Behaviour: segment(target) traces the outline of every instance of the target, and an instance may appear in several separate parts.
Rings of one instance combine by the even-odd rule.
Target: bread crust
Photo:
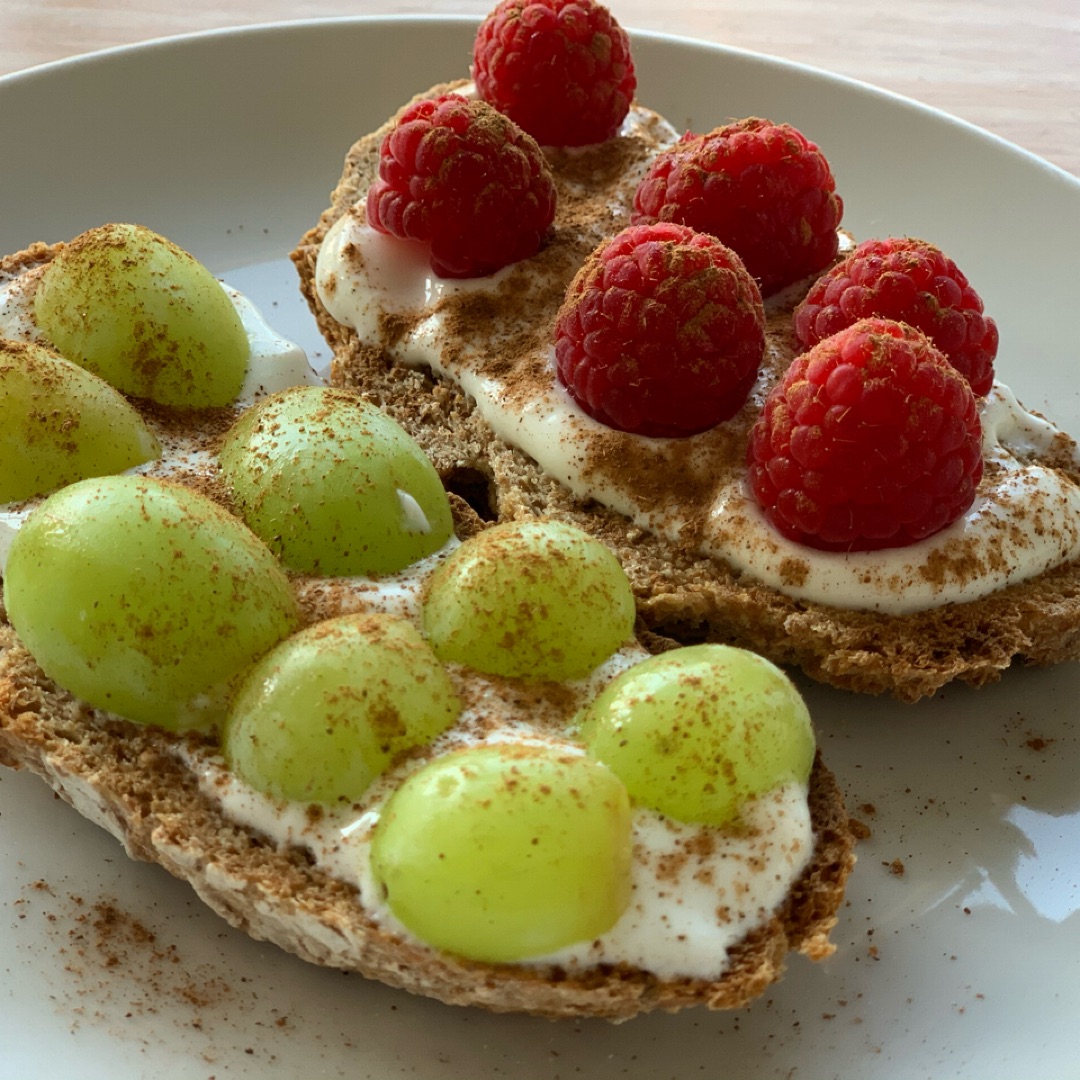
[[[602,539],[616,551],[633,584],[640,614],[649,628],[683,643],[715,641],[751,648],[780,664],[797,666],[814,679],[843,689],[915,702],[956,680],[978,686],[995,681],[1014,662],[1044,666],[1080,658],[1080,561],[1073,561],[980,599],[905,615],[843,609],[791,597],[735,571],[723,561],[646,531],[615,511],[576,497],[549,476],[527,455],[496,436],[471,399],[451,381],[392,361],[378,342],[360,341],[354,331],[336,322],[321,303],[314,287],[315,260],[326,231],[364,195],[377,170],[378,147],[392,120],[358,141],[349,151],[329,206],[292,252],[302,290],[334,355],[332,381],[358,390],[396,418],[430,455],[448,487],[468,498],[484,513],[502,520],[542,515],[575,524]],[[1072,440],[1063,435],[1039,463],[1061,470],[1080,483]],[[426,97],[458,86],[445,83],[417,97]],[[774,321],[774,328],[791,323],[785,312]]]

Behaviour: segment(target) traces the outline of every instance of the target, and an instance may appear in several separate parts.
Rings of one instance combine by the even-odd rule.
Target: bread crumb
[[[869,839],[872,835],[872,831],[865,823],[858,819],[854,818],[849,818],[849,827],[853,836],[858,841]]]

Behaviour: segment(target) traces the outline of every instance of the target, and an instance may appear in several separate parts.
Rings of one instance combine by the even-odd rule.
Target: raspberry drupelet
[[[764,353],[764,315],[759,289],[737,256],[714,238],[680,225],[630,226],[599,247],[588,259],[570,285],[557,319],[555,349],[558,377],[586,413],[612,428],[647,436],[670,437],[692,435],[728,419],[742,406],[756,377]]]
[[[701,135],[686,133],[678,143],[659,154],[636,191],[633,223],[674,221],[715,236],[738,253],[766,296],[823,269],[835,258],[839,242],[837,232],[843,208],[829,164],[818,148],[793,126],[750,117]]]
[[[892,320],[865,319],[835,334],[794,360],[781,382],[771,391],[750,436],[747,454],[751,491],[767,519],[788,539],[822,550],[855,551],[907,546],[939,531],[961,517],[973,503],[983,468],[980,423],[976,400],[969,384],[921,332]]]
[[[480,97],[521,126],[542,145],[574,146],[603,142],[615,135],[630,107],[637,84],[628,36],[606,8],[592,0],[502,0],[480,25],[474,44],[472,73]]]
[[[446,279],[485,276],[538,251],[555,215],[556,193],[551,171],[537,143],[514,123],[483,102],[468,100],[455,93],[417,102],[406,109],[380,145],[379,178],[369,188],[366,203],[367,221],[380,232],[428,245],[433,273]]]
[[[975,394],[982,397],[992,388],[999,333],[993,320],[983,314],[984,303],[954,262],[935,246],[912,237],[866,240],[814,284],[794,315],[794,327],[799,341],[807,348],[862,318],[878,316],[902,321],[924,332],[968,380]]]

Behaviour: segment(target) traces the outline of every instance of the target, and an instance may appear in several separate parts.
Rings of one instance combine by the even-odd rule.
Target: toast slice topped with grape
[[[487,527],[463,501],[446,493],[434,468],[403,429],[352,391],[309,384],[243,395],[274,380],[243,355],[232,399],[203,402],[199,344],[188,362],[168,310],[202,302],[157,260],[179,258],[168,242],[138,227],[106,226],[72,243],[20,253],[0,265],[14,322],[0,342],[0,385],[18,390],[20,407],[67,416],[69,423],[24,433],[38,440],[33,469],[20,442],[0,442],[0,475],[16,477],[1,512],[0,763],[36,772],[85,816],[112,832],[132,856],[162,864],[234,925],[306,958],[452,1003],[548,1016],[628,1017],[655,1008],[743,1006],[778,977],[791,950],[822,959],[855,857],[839,786],[817,754],[808,711],[787,677],[759,656],[713,645],[684,650],[636,631],[634,596],[617,558],[592,536],[560,522],[532,521]],[[141,311],[137,347],[106,349],[120,369],[91,370],[92,340],[65,345],[81,364],[58,353],[37,310],[85,294],[87,334],[94,335],[102,290]],[[150,336],[145,315],[162,281],[170,301]],[[130,309],[105,314],[117,336]],[[164,355],[147,353],[147,336],[164,345]],[[181,385],[185,402],[158,400]]]
[[[350,148],[330,205],[293,252],[304,293],[335,356],[331,379],[376,401],[418,440],[448,486],[492,519],[555,518],[583,529],[615,549],[633,584],[640,615],[650,629],[681,642],[714,641],[746,646],[835,687],[915,701],[956,680],[982,686],[1014,663],[1053,664],[1080,656],[1080,462],[1073,439],[1022,406],[993,375],[997,328],[961,269],[931,243],[896,236],[855,244],[838,232],[842,184],[808,136],[779,121],[750,118],[681,137],[653,112],[628,102],[619,128],[588,145],[538,147],[509,124],[532,83],[516,66],[510,90],[500,84],[501,57],[513,55],[519,2],[499,4],[478,32],[472,80],[434,86]],[[492,213],[470,179],[441,164],[486,154],[492,176],[506,167],[505,203],[528,211]],[[504,120],[489,124],[492,103],[507,103]]]

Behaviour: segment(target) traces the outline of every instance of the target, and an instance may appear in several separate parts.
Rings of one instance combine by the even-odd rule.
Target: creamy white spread
[[[601,936],[528,961],[533,966],[557,965],[572,972],[603,964],[630,964],[666,979],[680,977],[716,979],[726,968],[726,951],[771,917],[812,854],[813,840],[804,786],[789,783],[748,806],[745,831],[737,832],[680,824],[648,809],[635,808],[632,823],[634,851],[631,901],[613,927]],[[237,780],[221,763],[189,755],[188,764],[201,775],[204,789],[218,799],[228,816],[282,844],[310,850],[318,866],[358,889],[359,900],[372,919],[387,932],[415,942],[415,937],[394,917],[370,868],[371,839],[386,798],[403,777],[392,774],[376,785],[359,808],[330,812],[313,824],[302,805],[280,806]]]
[[[247,406],[266,396],[294,386],[307,385],[322,385],[323,381],[312,368],[305,352],[301,347],[281,336],[271,327],[257,307],[243,294],[223,283],[223,287],[236,308],[248,338],[250,352],[247,373],[237,399],[238,406]]]
[[[778,367],[766,363],[743,411],[726,424],[688,439],[652,439],[612,431],[583,412],[556,377],[550,336],[520,343],[514,328],[524,320],[553,329],[557,306],[542,270],[531,277],[526,262],[484,279],[445,281],[433,276],[419,247],[379,234],[366,223],[362,202],[331,227],[320,249],[315,280],[320,300],[337,321],[356,330],[360,341],[378,344],[401,364],[426,367],[459,385],[497,436],[529,454],[543,470],[582,499],[595,499],[646,529],[719,558],[736,571],[798,599],[840,607],[902,615],[947,604],[975,600],[1080,556],[1080,488],[1061,472],[1029,460],[1034,453],[1062,453],[1067,441],[1053,425],[1023,409],[1008,388],[998,383],[981,405],[986,471],[975,503],[961,520],[917,545],[871,552],[839,553],[816,551],[783,538],[764,520],[747,488],[744,468],[715,468],[721,452],[731,458],[731,431],[744,430],[759,410]],[[626,224],[639,169],[613,182],[600,173],[597,190],[608,199],[598,232],[606,236]],[[517,307],[492,305],[494,325],[470,335],[455,324],[455,309],[471,295],[497,296],[511,288],[521,297]],[[634,460],[621,474],[592,466],[595,449],[603,444]],[[793,297],[790,290],[765,304],[773,321],[785,317]],[[649,131],[643,115],[626,125],[623,136]],[[654,149],[667,144],[662,130],[650,133]],[[500,364],[490,363],[491,350],[508,349]],[[697,484],[693,503],[687,503],[687,477]],[[560,190],[560,198],[573,197],[577,182]],[[388,316],[394,320],[393,339],[385,332]],[[520,371],[528,371],[528,389],[523,392]]]

